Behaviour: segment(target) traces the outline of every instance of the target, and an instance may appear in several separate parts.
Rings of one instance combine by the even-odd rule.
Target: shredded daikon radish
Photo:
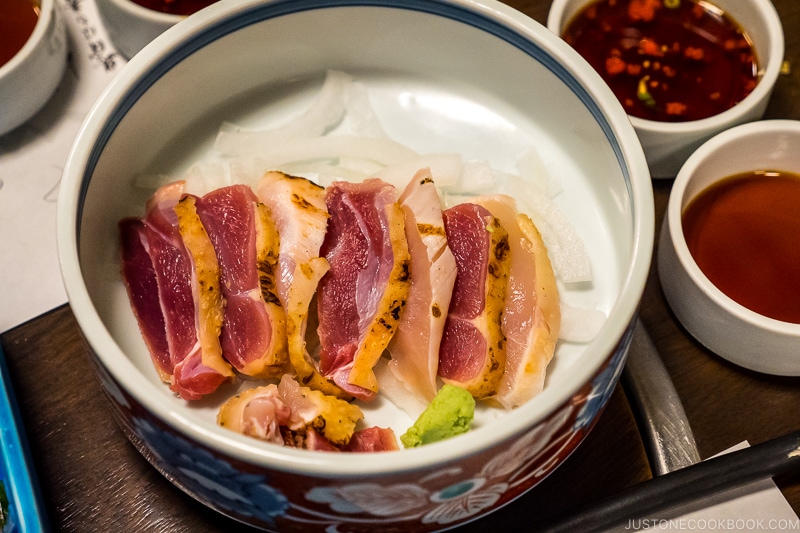
[[[548,197],[553,198],[562,191],[561,183],[553,179],[551,174],[547,170],[545,164],[537,150],[532,146],[517,159],[517,167],[519,174],[530,186],[535,187]]]
[[[257,154],[259,159],[274,168],[290,163],[319,159],[341,157],[358,158],[379,162],[385,165],[393,165],[409,159],[417,158],[418,154],[406,146],[388,139],[371,138],[341,135],[301,138],[264,143],[262,138],[256,134],[242,133],[237,145],[229,147],[229,151],[223,155],[238,157],[245,157]]]
[[[495,179],[491,168],[488,162],[484,160],[471,160],[464,163],[459,174],[458,181],[450,188],[450,192],[460,195],[471,194],[469,195],[484,194],[494,188],[495,184]]]
[[[403,383],[396,376],[389,367],[387,358],[382,357],[374,367],[374,372],[380,385],[380,393],[394,405],[408,414],[415,421],[426,408],[428,404],[425,400],[418,395],[408,390]]]
[[[516,162],[519,175],[497,172],[484,160],[464,161],[459,153],[418,154],[410,148],[388,138],[370,102],[366,88],[344,73],[330,69],[317,96],[305,112],[277,127],[261,130],[247,130],[230,122],[222,124],[216,138],[214,158],[196,163],[182,177],[187,183],[187,192],[202,195],[216,188],[236,183],[255,185],[265,172],[275,170],[308,178],[325,187],[337,180],[359,182],[369,177],[378,177],[402,190],[414,172],[429,167],[446,208],[478,195],[497,193],[508,194],[517,200],[520,210],[529,214],[542,235],[556,274],[563,283],[590,282],[592,277],[590,261],[583,242],[571,222],[551,199],[561,191],[559,182],[553,179],[538,151],[532,147],[521,155]],[[604,324],[606,317],[602,311],[569,306],[562,301],[561,339],[573,342],[589,342]],[[386,371],[382,383],[382,392],[394,403],[413,416],[419,414],[425,407],[399,383],[390,371]],[[153,189],[175,179],[162,174],[137,175],[134,186]]]
[[[338,71],[329,70],[321,89],[312,105],[301,115],[294,118],[282,125],[271,129],[254,131],[247,131],[237,126],[227,123],[219,130],[215,144],[215,149],[224,154],[234,154],[242,138],[247,139],[248,144],[266,145],[278,141],[283,141],[290,139],[316,137],[323,135],[341,121],[345,114],[346,106],[346,94],[353,79],[348,75]]]
[[[438,187],[454,185],[458,182],[463,166],[461,155],[453,153],[436,153],[427,154],[389,166],[373,174],[373,176],[393,185],[402,191],[417,171],[424,168],[429,168],[434,181]]]
[[[361,182],[369,177],[369,173],[365,173],[339,164],[339,159],[335,160],[313,161],[286,164],[274,169],[293,176],[303,177],[321,185],[326,186],[338,180],[344,180],[354,182]]]
[[[234,182],[231,176],[229,165],[222,161],[210,160],[204,160],[196,163],[188,169],[183,178],[186,182],[185,189],[186,193],[202,196],[213,190],[231,185]]]
[[[351,82],[345,89],[345,119],[350,130],[355,134],[367,137],[382,138],[388,138],[373,108],[370,103],[366,88],[363,84],[356,82]]]
[[[560,302],[561,318],[561,325],[558,338],[570,342],[583,343],[590,342],[597,334],[606,322],[607,318],[604,312],[596,309],[574,307],[567,304]]]
[[[529,186],[527,182],[518,176],[498,173],[496,179],[499,192],[513,196],[522,207],[522,211],[528,212],[541,234],[547,248],[557,276],[565,283],[578,283],[592,280],[591,264],[585,245],[572,223],[551,198]]]
[[[355,182],[361,182],[387,167],[382,163],[357,157],[339,157],[315,159],[307,159],[276,165],[262,158],[243,158],[230,159],[230,174],[232,182],[255,185],[266,172],[275,170],[294,176],[303,177],[326,187],[337,180],[345,180]]]
[[[338,159],[337,168],[342,168],[355,173],[360,173],[367,176],[373,176],[387,165],[377,161],[360,158],[344,157],[339,157]]]
[[[229,164],[231,178],[234,183],[249,184],[251,187],[256,185],[265,172],[269,170],[268,166],[257,157],[251,158],[236,158],[231,160]]]
[[[135,176],[132,183],[135,188],[151,191],[156,189],[165,184],[176,181],[175,177],[168,174],[158,173],[143,173]]]

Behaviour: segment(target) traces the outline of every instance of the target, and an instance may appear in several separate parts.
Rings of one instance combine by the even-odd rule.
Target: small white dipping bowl
[[[673,123],[655,121],[629,116],[640,140],[653,178],[673,178],[686,160],[701,144],[719,132],[734,126],[762,118],[784,60],[784,36],[781,21],[770,0],[711,0],[712,4],[720,8],[734,19],[751,38],[760,70],[760,79],[755,89],[738,104],[724,112],[701,120]],[[548,15],[547,25],[550,30],[560,36],[571,21],[584,7],[597,0],[554,0]]]
[[[661,232],[658,250],[658,272],[666,299],[679,320],[693,336],[714,353],[740,366],[763,373],[792,376],[800,375],[800,325],[768,318],[740,305],[711,283],[694,260],[685,241],[682,223],[682,212],[689,202],[709,186],[727,177],[749,171],[772,170],[800,173],[800,122],[787,120],[768,120],[741,125],[719,134],[704,144],[688,159],[675,180]]]
[[[41,0],[39,18],[31,35],[19,52],[0,68],[0,102],[2,106],[0,113],[0,135],[5,134],[23,124],[41,109],[51,97],[62,79],[66,64],[68,46],[65,27],[56,7],[56,0]]]
[[[169,28],[186,18],[187,16],[165,13],[146,8],[130,0],[97,0],[97,6],[105,27],[112,41],[119,52],[129,59],[132,57],[151,41]]]

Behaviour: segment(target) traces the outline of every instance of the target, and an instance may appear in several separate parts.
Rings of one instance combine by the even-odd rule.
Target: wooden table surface
[[[82,338],[68,306],[62,306],[7,332],[0,337],[18,399],[49,520],[54,531],[96,532],[209,532],[250,530],[209,510],[173,486],[141,457],[116,425],[94,375]],[[800,428],[800,378],[780,378],[757,374],[728,364],[699,345],[676,321],[662,294],[654,263],[643,298],[641,318],[661,354],[685,408],[703,459],[746,440],[755,444]],[[513,504],[461,530],[466,531],[533,531],[543,518],[614,493],[651,476],[645,451],[623,388],[618,387],[596,427],[571,458],[542,483]],[[766,117],[800,119],[800,3],[796,0],[773,0],[784,24],[787,60],[794,69],[778,79]],[[545,24],[550,1],[508,0],[508,4]],[[800,474],[775,480],[795,511],[800,513]],[[654,187],[657,232],[666,207],[672,180],[655,180]]]

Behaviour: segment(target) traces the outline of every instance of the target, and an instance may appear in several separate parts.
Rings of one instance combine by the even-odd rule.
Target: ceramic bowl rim
[[[188,15],[182,15],[167,13],[148,8],[138,4],[132,0],[96,0],[113,4],[120,10],[131,16],[141,19],[148,22],[160,25],[173,25],[185,19]]]
[[[749,138],[787,134],[800,138],[800,121],[785,119],[771,119],[743,124],[721,132],[704,143],[685,162],[674,181],[667,208],[666,220],[670,240],[680,264],[694,285],[722,311],[745,323],[752,325],[764,331],[800,338],[800,325],[770,318],[753,311],[733,300],[713,284],[695,262],[684,237],[681,216],[686,192],[696,170],[711,156],[725,151],[729,145]]]
[[[641,145],[621,106],[597,75],[579,55],[532,19],[496,0],[443,0],[403,3],[392,0],[327,2],[326,9],[332,5],[409,7],[418,11],[437,5],[474,14],[510,30],[541,47],[579,82],[600,108],[620,148],[620,162],[628,173],[631,225],[631,259],[605,330],[616,333],[601,333],[587,348],[593,354],[586,357],[587,365],[578,365],[567,389],[544,389],[538,400],[517,408],[515,413],[504,418],[505,424],[475,429],[459,438],[457,456],[447,441],[401,452],[388,461],[376,454],[335,454],[266,446],[254,439],[222,430],[214,425],[185,415],[159,403],[160,394],[146,395],[154,387],[130,362],[107,330],[93,305],[82,277],[77,248],[79,212],[86,166],[107,120],[117,112],[118,101],[142,75],[146,75],[156,65],[172,61],[170,55],[197,34],[258,6],[282,3],[257,0],[223,0],[199,12],[168,30],[137,54],[115,78],[92,109],[83,124],[69,155],[59,195],[58,216],[58,241],[62,275],[70,303],[80,326],[95,353],[113,379],[155,416],[175,429],[219,451],[268,468],[319,476],[355,477],[418,470],[448,463],[482,452],[532,428],[552,414],[588,382],[614,352],[636,314],[648,274],[654,239],[654,211],[651,180]]]
[[[740,123],[759,105],[770,96],[784,62],[785,46],[785,38],[780,18],[771,0],[743,0],[755,4],[756,10],[763,18],[771,41],[768,53],[769,60],[762,70],[763,74],[755,88],[743,99],[732,107],[718,114],[702,119],[683,122],[662,122],[629,115],[630,120],[636,130],[644,132],[685,135],[719,130],[727,125]],[[566,4],[571,0],[553,0],[548,16],[547,27],[557,35],[560,35]],[[746,28],[748,24],[737,20],[742,27]]]

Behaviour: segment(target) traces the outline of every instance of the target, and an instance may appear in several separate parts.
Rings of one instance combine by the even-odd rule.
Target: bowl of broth
[[[190,15],[216,2],[218,0],[98,0],[97,5],[100,15],[112,41],[119,52],[129,59],[141,50],[146,45],[165,31]]]
[[[66,66],[67,48],[66,32],[54,0],[0,0],[0,97],[4,107],[0,115],[0,135],[7,133],[24,123],[43,107],[51,97],[61,80]]]
[[[689,332],[714,353],[742,367],[774,375],[800,375],[800,355],[797,348],[800,340],[800,250],[797,245],[800,232],[800,122],[789,120],[766,120],[738,126],[719,134],[705,143],[688,159],[675,180],[662,229],[658,252],[658,271],[665,295],[676,316]]]
[[[727,128],[762,118],[783,61],[783,33],[779,17],[769,0],[714,0],[710,2],[698,0],[554,0],[548,18],[548,27],[579,52],[601,76],[619,99],[639,135],[653,178],[673,178],[691,153],[712,136]]]

